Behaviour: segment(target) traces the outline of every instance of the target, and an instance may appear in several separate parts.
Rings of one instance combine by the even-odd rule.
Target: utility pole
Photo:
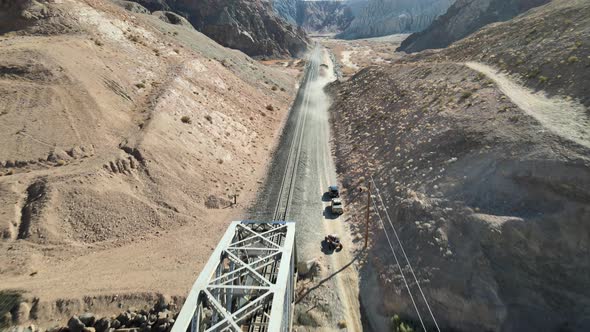
[[[370,216],[371,193],[371,184],[370,180],[368,184],[367,195],[367,201],[366,218],[365,237],[365,244],[364,248],[367,249],[368,245],[369,222]]]

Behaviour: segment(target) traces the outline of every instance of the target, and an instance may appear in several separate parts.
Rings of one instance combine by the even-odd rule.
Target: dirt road
[[[304,279],[299,282],[295,321],[298,331],[335,331],[345,328],[349,331],[362,331],[358,297],[358,274],[354,264],[356,260],[351,253],[352,243],[344,223],[345,217],[335,218],[329,211],[329,202],[323,200],[323,195],[329,184],[336,183],[336,173],[330,150],[330,130],[328,120],[329,99],[323,91],[324,86],[334,80],[334,66],[328,53],[318,46],[309,55],[307,72],[271,167],[264,191],[259,196],[258,203],[253,208],[250,217],[262,220],[273,218],[276,214],[275,209],[285,173],[285,166],[289,171],[289,163],[295,163],[293,174],[293,186],[285,219],[296,221],[297,225],[296,238],[298,261],[316,260],[320,269],[314,279]],[[345,249],[338,253],[323,252],[321,243],[325,234],[336,233],[342,237]],[[289,158],[290,148],[294,149]]]
[[[538,121],[546,128],[556,134],[564,138],[575,142],[586,147],[590,147],[590,117],[584,106],[576,102],[563,100],[556,98],[550,98],[540,93],[534,93],[493,68],[483,64],[475,62],[466,62],[468,67],[485,75],[496,83],[502,92],[507,96],[520,108]]]

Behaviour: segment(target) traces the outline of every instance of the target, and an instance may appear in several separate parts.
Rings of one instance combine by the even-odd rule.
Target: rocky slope
[[[443,14],[452,3],[452,0],[371,0],[360,12],[345,31],[337,36],[346,39],[352,39],[382,36],[392,34],[413,32],[422,30],[429,26],[439,15]]]
[[[590,76],[588,72],[590,64],[590,7],[581,0],[571,1],[556,1],[532,10],[510,21],[491,25],[480,30],[469,37],[456,43],[436,54],[424,56],[431,61],[443,61],[450,58],[457,60],[474,60],[488,64],[509,74],[534,90],[541,90],[552,96],[560,96],[577,99],[590,108]],[[417,54],[416,59],[423,58]]]
[[[196,1],[185,0],[177,1],[155,0],[135,0],[151,11],[172,11],[185,17],[195,28],[224,46],[240,50],[251,56],[267,56],[280,57],[301,55],[307,48],[308,39],[303,31],[284,21],[273,11],[269,2],[261,0],[238,1],[232,0],[218,0]]]
[[[297,5],[297,12],[296,21],[298,25],[308,32],[317,33],[331,33],[340,32],[346,29],[354,18],[352,10],[345,2],[337,1],[299,1]]]
[[[0,11],[2,30],[0,40],[0,281],[0,330],[7,324],[27,324],[33,318],[36,324],[65,323],[71,315],[87,310],[107,316],[131,307],[142,308],[159,292],[173,296],[184,296],[230,221],[240,216],[242,207],[254,196],[274,143],[295,92],[298,71],[287,63],[277,68],[256,62],[243,53],[223,47],[190,26],[171,24],[175,17],[161,13],[155,15],[128,11],[108,1],[73,0],[61,2],[32,2],[24,8],[12,7],[23,2],[3,2]],[[229,207],[229,194],[239,194],[238,205]],[[6,299],[20,299],[13,304]]]
[[[445,14],[441,16],[426,29],[411,35],[400,46],[397,51],[416,52],[426,49],[443,48],[458,40],[463,38],[476,31],[480,28],[490,23],[508,20],[532,8],[548,3],[551,0],[457,0],[448,10]]]
[[[299,0],[273,0],[272,3],[273,9],[276,13],[287,21],[292,24],[296,24],[297,10],[297,5],[299,2]]]
[[[464,61],[480,60],[479,50],[525,54],[527,61],[538,63],[559,46],[585,60],[590,54],[584,46],[571,47],[573,39],[588,40],[587,1],[558,0],[511,21],[490,27],[505,37],[497,39],[482,38],[484,31],[441,52],[425,52],[390,65],[363,69],[349,80],[330,87],[335,100],[331,110],[335,132],[336,156],[346,199],[352,211],[361,211],[366,202],[366,193],[359,192],[373,176],[419,282],[442,330],[467,331],[587,331],[590,327],[586,312],[590,306],[590,261],[586,258],[590,244],[590,166],[590,135],[584,134],[585,144],[568,138],[570,130],[556,131],[547,126],[543,118],[521,107],[512,90],[505,94],[496,80],[465,65]],[[394,313],[418,327],[418,320],[402,278],[402,270],[428,328],[433,323],[406,262],[400,254],[401,269],[396,265],[379,219],[374,209],[371,224],[371,246],[361,271],[361,301],[373,330],[386,331]],[[556,90],[563,89],[563,94],[576,96],[578,88],[566,82],[582,79],[580,84],[586,84],[583,67],[564,70]],[[551,113],[563,123],[573,122],[574,104],[565,104]],[[519,42],[519,28],[527,35],[529,27],[548,39],[534,44]],[[401,252],[384,211],[379,209],[396,251]],[[565,19],[580,23],[558,31],[553,39],[553,28]],[[353,225],[362,239],[365,224],[354,221]],[[516,41],[506,41],[511,30]],[[533,102],[532,92],[523,100]],[[583,121],[590,122],[587,111]],[[546,102],[558,101],[558,95]],[[532,111],[541,113],[541,106]]]

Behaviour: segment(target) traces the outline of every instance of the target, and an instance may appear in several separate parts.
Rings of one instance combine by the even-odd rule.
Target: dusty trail
[[[467,62],[466,66],[483,74],[494,81],[503,93],[507,96],[520,108],[538,121],[546,128],[552,132],[566,139],[570,140],[586,147],[590,147],[590,115],[587,111],[584,106],[576,102],[563,100],[556,98],[550,98],[540,93],[535,93],[515,82],[506,75],[499,72],[493,68],[484,64],[473,62]]]
[[[310,286],[311,291],[302,295],[298,301],[302,311],[317,310],[316,303],[307,299],[318,298],[340,305],[325,306],[319,315],[324,317],[319,319],[322,327],[311,329],[324,331],[337,330],[338,325],[344,324],[348,331],[362,331],[358,295],[358,274],[354,264],[355,260],[351,251],[352,241],[346,228],[343,217],[335,218],[328,211],[329,202],[323,202],[322,198],[327,186],[337,182],[335,167],[329,147],[330,143],[330,131],[328,118],[329,99],[322,89],[330,82],[335,80],[333,64],[328,53],[322,48],[311,61],[320,61],[320,71],[316,79],[308,83],[306,110],[307,114],[304,126],[304,136],[302,144],[302,155],[297,174],[297,188],[293,205],[289,219],[297,221],[297,246],[300,260],[316,259],[322,267],[318,280],[313,280]],[[338,253],[321,253],[321,242],[326,234],[335,233],[341,235],[345,249]]]

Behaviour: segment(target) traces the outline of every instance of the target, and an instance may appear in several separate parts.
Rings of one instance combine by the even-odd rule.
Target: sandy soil
[[[405,33],[381,37],[353,40],[340,40],[325,38],[318,38],[318,40],[334,54],[339,65],[339,69],[345,79],[352,75],[360,69],[375,64],[387,64],[401,57],[402,53],[396,53],[395,50],[407,35]]]
[[[0,231],[3,237],[0,243],[0,290],[19,290],[26,301],[41,300],[36,307],[37,324],[50,325],[79,310],[118,311],[136,301],[116,301],[132,293],[140,300],[143,295],[155,292],[184,296],[230,220],[240,218],[256,192],[295,91],[301,70],[296,63],[280,65],[258,63],[239,52],[221,47],[195,30],[165,23],[149,15],[132,14],[104,1],[66,1],[48,6],[50,18],[38,21],[31,31],[41,29],[48,34],[42,36],[23,31],[4,34],[0,40],[0,137],[3,143],[0,149]],[[238,204],[230,207],[230,197],[238,193]],[[105,303],[88,299],[103,297],[114,299]]]

